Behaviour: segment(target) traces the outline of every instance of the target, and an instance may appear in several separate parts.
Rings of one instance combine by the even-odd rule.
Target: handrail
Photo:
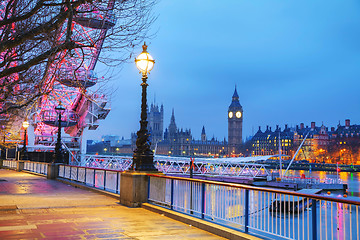
[[[301,197],[314,199],[317,200],[323,200],[336,202],[348,204],[352,204],[360,206],[360,201],[341,199],[333,197],[324,196],[313,194],[309,194],[294,192],[286,190],[282,190],[266,188],[252,186],[248,185],[232,183],[227,183],[214,181],[197,179],[191,178],[176,177],[170,176],[161,175],[153,174],[147,174],[147,176],[154,177],[165,178],[170,179],[187,181],[203,183],[229,187],[242,188],[248,190],[262,191],[264,192],[275,193],[284,194]]]
[[[81,166],[77,166],[66,164],[60,164],[60,165],[68,167],[84,168],[85,169],[101,170],[114,172],[118,172],[121,173],[125,171],[110,169],[103,168],[89,167]]]

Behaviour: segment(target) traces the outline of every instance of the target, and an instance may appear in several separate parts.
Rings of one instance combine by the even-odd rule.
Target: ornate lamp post
[[[141,115],[140,125],[140,129],[137,133],[136,148],[133,155],[133,161],[132,170],[139,171],[158,171],[154,166],[153,161],[154,156],[152,151],[150,148],[149,133],[147,129],[148,122],[147,119],[147,92],[146,92],[148,84],[147,83],[147,74],[153,69],[155,61],[154,60],[147,51],[147,46],[144,42],[142,53],[135,59],[135,63],[137,67],[142,75],[142,84],[141,82],[142,90]]]
[[[53,162],[62,163],[63,163],[63,156],[61,140],[61,128],[62,122],[61,115],[64,113],[65,109],[62,105],[60,101],[59,104],[59,105],[55,107],[55,110],[58,115],[58,126],[57,141],[55,147],[55,159],[53,159]]]
[[[26,144],[27,134],[27,129],[29,126],[29,121],[28,123],[26,119],[22,124],[22,126],[24,129],[24,138],[23,147],[21,151],[22,151],[22,160],[28,159],[27,158],[27,148],[26,146],[27,142]]]

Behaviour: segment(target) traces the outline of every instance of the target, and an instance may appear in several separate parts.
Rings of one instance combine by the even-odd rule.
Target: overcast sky
[[[311,121],[331,127],[349,118],[352,124],[360,124],[360,2],[353,0],[314,0],[291,1],[259,0],[255,1],[235,0],[220,1],[204,0],[181,1],[177,0],[161,0],[154,10],[155,15],[160,15],[152,28],[158,34],[152,39],[148,40],[148,52],[156,59],[156,64],[148,79],[148,102],[153,102],[156,94],[156,102],[165,106],[164,126],[168,127],[172,108],[174,108],[177,127],[182,128],[191,128],[194,138],[199,140],[203,124],[208,136],[220,139],[227,138],[227,111],[236,85],[244,111],[243,134],[244,138],[257,131],[259,125],[263,127],[288,124],[294,126],[302,122],[309,126]],[[99,129],[90,133],[89,138],[100,139],[101,135],[111,134],[129,138],[131,133],[138,130],[140,117],[141,77],[132,61],[120,69],[114,69],[113,80],[108,84],[118,91],[112,96],[111,111],[106,120],[101,121]],[[101,74],[103,66],[99,64],[96,68]],[[138,54],[143,50],[139,47]]]

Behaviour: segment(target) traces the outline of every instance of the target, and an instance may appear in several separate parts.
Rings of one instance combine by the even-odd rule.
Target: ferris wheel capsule
[[[88,70],[82,69],[76,70],[75,73],[71,70],[68,70],[70,69],[66,67],[60,69],[60,73],[58,74],[57,81],[69,87],[82,87],[86,88],[94,86],[97,82],[98,78],[96,73],[92,70]]]
[[[79,121],[79,117],[74,111],[66,109],[64,113],[62,114],[61,119],[61,127],[68,127],[75,126],[78,122]],[[58,114],[54,111],[56,110],[46,110],[42,112],[42,122],[47,125],[54,127],[57,127],[58,125]]]
[[[74,21],[81,25],[85,27],[96,29],[109,29],[115,26],[116,22],[116,20],[115,16],[111,10],[96,9],[96,10],[87,9],[83,8],[84,9],[78,9],[78,14],[74,17]]]

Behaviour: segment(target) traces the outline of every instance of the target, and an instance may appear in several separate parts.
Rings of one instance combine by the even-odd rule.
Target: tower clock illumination
[[[230,111],[228,114],[229,118],[233,118],[233,112]]]
[[[239,118],[241,118],[242,115],[240,111],[237,111],[236,113],[236,117]]]

